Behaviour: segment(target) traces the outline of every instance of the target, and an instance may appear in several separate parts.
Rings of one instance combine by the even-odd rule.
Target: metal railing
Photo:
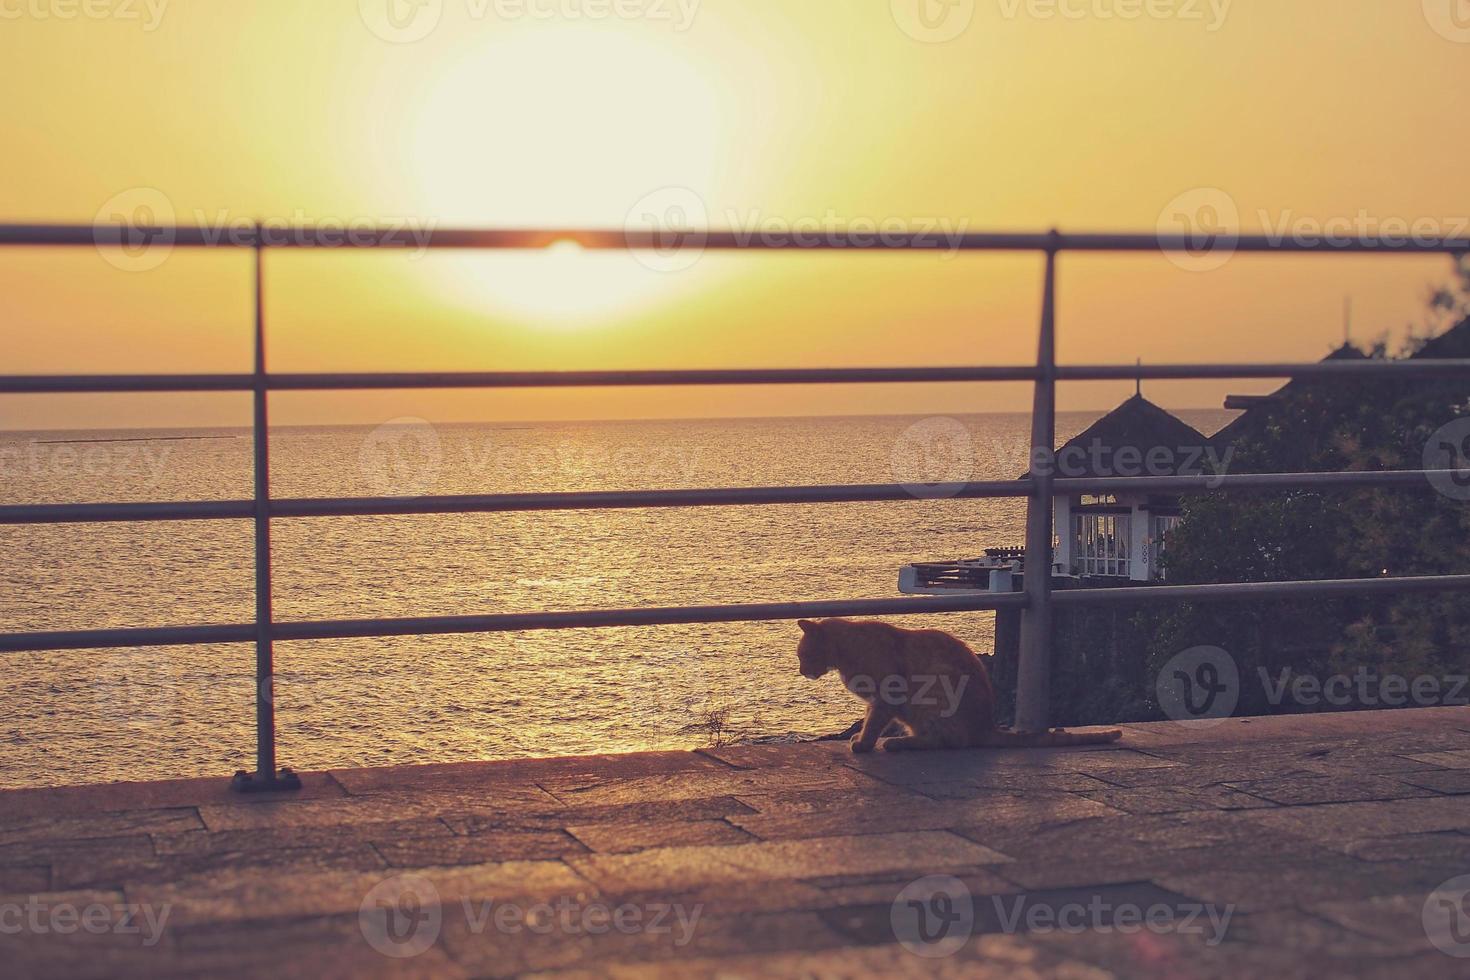
[[[254,496],[250,500],[0,506],[0,525],[245,519],[253,522],[256,616],[250,624],[0,634],[0,652],[253,642],[256,648],[256,770],[237,774],[234,786],[243,791],[286,789],[300,785],[290,770],[277,767],[273,686],[275,641],[780,620],[826,616],[905,615],[1020,609],[1022,621],[1016,727],[1040,731],[1048,726],[1051,620],[1053,606],[1146,601],[1209,601],[1325,597],[1470,590],[1470,575],[1074,590],[1052,594],[1050,575],[1027,575],[1021,593],[333,621],[277,622],[272,613],[271,521],[344,516],[915,501],[927,498],[903,484],[335,499],[274,499],[270,492],[269,399],[270,391],[1029,381],[1034,385],[1031,474],[1023,480],[978,482],[944,490],[945,499],[1027,498],[1026,568],[1051,568],[1054,497],[1077,493],[1283,490],[1301,488],[1431,488],[1427,471],[1059,479],[1042,463],[1055,448],[1056,383],[1085,380],[1269,378],[1470,378],[1470,360],[1364,361],[1291,364],[1061,365],[1055,363],[1057,261],[1061,252],[1181,252],[1222,246],[1243,253],[1436,254],[1458,257],[1470,253],[1470,239],[1389,243],[1374,240],[1301,242],[1253,235],[1220,240],[1149,234],[967,234],[942,246],[968,252],[1038,252],[1046,257],[1037,360],[1032,366],[636,371],[293,374],[267,371],[263,256],[271,248],[406,248],[393,231],[356,232],[349,242],[305,227],[285,234],[233,233],[225,241],[212,229],[57,225],[0,225],[0,246],[104,247],[153,242],[175,247],[241,247],[254,251],[254,366],[249,374],[0,376],[0,393],[161,392],[252,392]],[[774,243],[730,232],[639,232],[544,230],[434,230],[413,244],[434,249],[533,249],[569,241],[590,249],[825,250],[925,251],[937,247],[929,237],[826,235],[821,243]]]

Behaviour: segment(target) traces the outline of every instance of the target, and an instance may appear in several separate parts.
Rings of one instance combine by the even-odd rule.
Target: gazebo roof
[[[1057,477],[1155,476],[1196,474],[1203,471],[1204,448],[1210,443],[1206,435],[1140,395],[1133,396],[1063,445],[1057,452]]]

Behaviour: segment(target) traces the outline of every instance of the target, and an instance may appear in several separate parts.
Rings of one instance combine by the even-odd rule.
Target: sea
[[[948,483],[1017,478],[1027,469],[1029,417],[1020,415],[445,424],[403,418],[378,426],[277,428],[270,437],[275,497],[331,497],[874,483],[912,484],[914,498],[903,502],[430,516],[281,519],[273,522],[275,618],[286,621],[892,597],[904,563],[965,557],[1023,542],[1025,501],[946,499]],[[860,717],[860,706],[833,677],[811,682],[797,673],[795,624],[773,622],[277,643],[276,695],[279,763],[304,770],[698,747],[712,742],[834,734]],[[254,764],[254,646],[226,645],[8,654],[0,681],[0,787],[229,775]],[[254,615],[253,535],[249,521],[0,527],[0,632],[250,622]],[[0,503],[51,503],[249,498],[253,484],[249,429],[0,432]],[[898,619],[901,625],[943,625],[983,652],[993,646],[993,613]],[[1207,434],[1228,421],[1228,412],[1178,413]],[[1083,430],[1099,413],[1062,413],[1059,440]]]

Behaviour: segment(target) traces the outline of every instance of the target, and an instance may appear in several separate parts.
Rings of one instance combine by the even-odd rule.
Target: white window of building
[[[1129,514],[1113,513],[1081,513],[1074,516],[1075,554],[1078,573],[1082,576],[1130,577],[1129,545],[1131,530],[1131,518]]]

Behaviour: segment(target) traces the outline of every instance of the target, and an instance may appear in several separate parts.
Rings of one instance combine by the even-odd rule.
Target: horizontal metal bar
[[[270,503],[271,518],[297,518],[678,508],[918,501],[922,500],[1023,498],[1030,495],[1029,479],[925,487],[896,484],[532,493],[388,498],[276,498]],[[1131,492],[1187,493],[1191,492],[1300,489],[1433,488],[1432,478],[1470,478],[1470,471],[1441,470],[1138,477],[1057,478],[1054,483],[1055,494]],[[0,506],[0,525],[13,525],[249,519],[255,515],[252,501],[50,504]]]
[[[273,390],[337,390],[360,389],[622,387],[686,385],[795,385],[808,384],[994,382],[1032,380],[1037,370],[1031,366],[957,367],[685,370],[568,371],[439,374],[272,374],[269,383]]]
[[[845,616],[914,615],[984,611],[1025,606],[1025,597],[1020,592],[949,597],[811,601],[800,602],[502,614],[471,616],[295,622],[275,623],[270,636],[277,641],[458,634],[784,620]],[[0,634],[0,653],[58,650],[249,642],[256,640],[255,625],[233,625]]]
[[[493,388],[620,387],[688,385],[793,385],[798,384],[1022,381],[1034,378],[1035,367],[1012,367],[978,367],[692,370],[471,372],[270,374],[266,382],[269,390],[367,390]],[[146,392],[151,391],[250,391],[255,387],[252,375],[96,376],[14,375],[0,377],[0,393]]]
[[[993,481],[941,487],[927,493],[922,486],[887,485],[721,488],[713,489],[529,493],[451,497],[353,499],[285,499],[272,502],[273,517],[302,517],[511,512],[816,504],[872,502],[903,502],[940,497],[947,499],[988,499],[1027,496],[1029,481]]]
[[[1053,599],[1057,604],[1079,606],[1166,601],[1211,602],[1224,601],[1281,600],[1470,591],[1470,575],[1444,575],[1440,576],[1397,577],[1364,579],[1185,585],[1062,590],[1054,593]]]
[[[257,633],[255,624],[233,624],[178,627],[98,629],[75,631],[0,633],[0,653],[66,650],[125,648],[148,646],[171,646],[255,642]]]
[[[0,394],[88,393],[202,392],[253,391],[253,376],[246,374],[153,375],[120,375],[0,375]]]
[[[944,597],[816,601],[807,602],[505,614],[470,616],[275,623],[271,636],[278,641],[478,633],[788,620],[834,616],[918,615],[969,612],[1025,607],[1023,592]],[[1052,596],[1059,605],[1097,605],[1163,601],[1252,601],[1470,591],[1470,575],[1419,577],[1062,590]],[[230,625],[0,634],[0,653],[253,642],[257,636],[254,625]]]
[[[205,520],[244,519],[254,517],[254,506],[252,501],[199,501],[120,503],[47,504],[0,506],[0,525],[122,523]]]
[[[1077,365],[1057,367],[1057,379],[1065,381],[1251,379],[1368,377],[1378,379],[1405,379],[1470,377],[1470,359],[1425,359],[1391,360],[1374,359],[1325,361],[1307,364],[1276,363],[1244,364]]]
[[[349,249],[537,249],[568,241],[590,249],[804,251],[976,251],[1086,252],[1227,251],[1252,253],[1455,254],[1470,252],[1470,238],[1414,235],[1288,237],[1257,234],[1209,237],[1150,233],[964,232],[962,223],[903,231],[856,231],[837,228],[779,234],[727,230],[509,229],[437,229],[424,222],[393,227],[344,229],[340,227],[265,225],[257,243],[266,248]],[[34,246],[165,245],[176,247],[256,247],[255,229],[187,226],[63,225],[0,225],[0,245]]]
[[[1056,495],[1154,492],[1177,494],[1205,491],[1291,490],[1302,489],[1434,488],[1433,480],[1470,479],[1470,470],[1391,471],[1260,474],[1251,473],[1191,476],[1141,476],[1058,478],[1053,482]]]
[[[704,386],[884,383],[935,383],[1035,381],[1038,370],[1033,366],[959,367],[583,371],[364,373],[278,373],[267,376],[268,390],[373,390],[414,389]],[[1470,377],[1470,359],[1425,359],[1400,361],[1372,360],[1290,364],[1078,365],[1057,367],[1059,381],[1317,378],[1335,378],[1356,375],[1404,379]],[[254,377],[243,374],[212,375],[0,375],[0,393],[54,393],[252,391]]]

